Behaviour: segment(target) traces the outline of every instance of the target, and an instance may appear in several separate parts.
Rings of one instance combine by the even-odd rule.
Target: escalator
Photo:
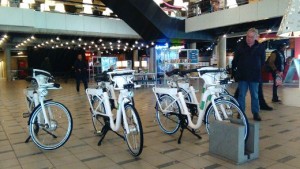
[[[119,18],[123,20],[133,29],[145,40],[170,39],[182,39],[196,41],[210,41],[214,38],[212,35],[204,31],[198,32],[185,33],[185,21],[180,19],[170,17],[166,14],[163,11],[153,0],[102,0],[103,3],[117,14]]]

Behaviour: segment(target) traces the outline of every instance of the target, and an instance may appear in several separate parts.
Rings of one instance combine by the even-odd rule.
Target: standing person
[[[259,82],[262,80],[261,73],[262,66],[265,60],[265,50],[263,46],[259,44],[257,40],[256,40],[258,36],[258,32],[256,28],[252,28],[247,31],[246,40],[240,43],[236,50],[234,54],[233,65],[233,70],[237,69],[236,70],[236,75],[235,75],[238,80],[238,86],[239,90],[238,101],[243,112],[245,112],[245,106],[246,108],[245,102],[246,94],[249,88],[251,96],[251,109],[253,116],[254,121],[261,121],[261,118],[259,114],[259,101],[258,94]]]
[[[279,100],[277,93],[276,76],[284,77],[283,76],[283,75],[285,60],[284,51],[285,51],[287,46],[286,45],[285,43],[281,43],[276,50],[271,53],[269,60],[269,64],[272,70],[273,84],[273,91],[272,102],[281,102],[281,100]]]
[[[83,60],[82,55],[80,54],[78,54],[77,59],[74,64],[75,73],[76,79],[76,88],[77,92],[79,92],[80,86],[80,81],[82,81],[84,85],[84,86],[86,90],[88,86],[87,83],[87,70],[88,66],[86,62],[84,61]]]
[[[259,104],[261,110],[263,110],[272,111],[273,109],[273,108],[269,106],[266,102],[264,98],[263,91],[263,83],[261,82],[259,82],[258,92]],[[238,91],[239,89],[237,88],[234,94],[234,96],[237,100],[238,99],[239,91]]]

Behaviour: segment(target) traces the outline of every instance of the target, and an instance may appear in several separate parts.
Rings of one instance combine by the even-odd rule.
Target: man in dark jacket
[[[284,43],[278,46],[277,50],[273,51],[270,56],[269,60],[269,64],[272,70],[273,84],[273,91],[272,102],[281,102],[278,98],[277,92],[276,77],[277,75],[281,77],[282,77],[285,63],[285,59],[284,52],[286,49],[286,44]]]
[[[75,73],[76,79],[76,88],[77,92],[79,92],[80,86],[80,81],[82,81],[84,85],[84,86],[86,90],[88,86],[87,83],[87,69],[88,67],[86,62],[84,60],[83,62],[82,55],[80,54],[78,54],[77,59],[74,64]]]
[[[249,88],[251,96],[251,110],[253,115],[253,119],[257,121],[261,121],[261,118],[259,114],[259,106],[258,91],[259,83],[262,79],[261,74],[261,69],[263,64],[265,60],[265,51],[264,47],[259,44],[256,40],[258,37],[258,30],[252,28],[247,31],[246,40],[240,43],[235,52],[233,62],[232,61],[234,71],[236,68],[236,77],[238,81],[238,85],[239,91],[238,101],[243,112],[245,112],[245,102],[246,94]]]

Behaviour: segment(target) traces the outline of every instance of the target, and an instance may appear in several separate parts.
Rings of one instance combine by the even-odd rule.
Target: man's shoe
[[[272,99],[272,102],[277,103],[281,103],[281,100],[277,99],[276,100]]]
[[[262,120],[259,114],[254,114],[253,116],[253,120],[256,121],[261,121]]]
[[[274,109],[266,104],[259,107],[261,108],[259,109],[263,110],[272,111]]]

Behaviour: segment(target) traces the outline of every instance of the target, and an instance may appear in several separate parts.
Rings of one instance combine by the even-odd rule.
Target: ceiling
[[[105,53],[120,53],[127,52],[131,51],[135,49],[140,50],[144,50],[156,44],[153,42],[148,41],[133,39],[123,39],[109,38],[95,37],[73,36],[54,35],[42,34],[36,34],[14,33],[10,32],[10,33],[0,33],[0,43],[1,39],[5,39],[0,44],[0,50],[7,46],[11,48],[16,51],[22,51],[28,48],[32,48],[36,49],[43,48],[55,49],[59,48],[68,49],[85,49],[90,51],[95,52],[99,51]]]

